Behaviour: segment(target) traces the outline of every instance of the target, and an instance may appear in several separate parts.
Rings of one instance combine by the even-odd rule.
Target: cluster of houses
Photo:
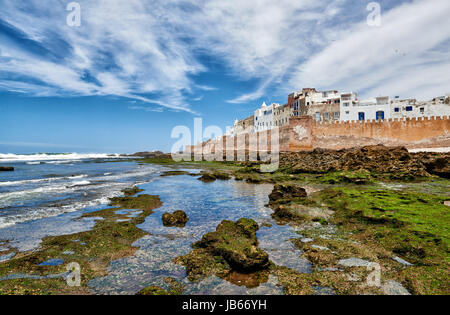
[[[292,117],[307,116],[312,116],[314,120],[318,122],[347,121],[382,120],[394,118],[445,116],[450,116],[450,95],[433,98],[431,101],[418,101],[415,99],[400,99],[398,96],[392,99],[387,96],[364,100],[359,100],[357,92],[343,93],[335,90],[327,91],[318,91],[314,88],[305,88],[301,91],[293,93],[288,96],[288,104],[282,105],[273,103],[269,105],[263,103],[261,107],[256,110],[252,116],[242,120],[236,120],[232,128],[228,129],[227,136],[235,136],[241,133],[254,132],[259,132],[289,125],[289,121]]]

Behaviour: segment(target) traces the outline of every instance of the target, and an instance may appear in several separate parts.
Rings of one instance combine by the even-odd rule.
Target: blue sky
[[[192,126],[194,117],[202,117],[204,125],[229,126],[235,118],[248,117],[263,101],[285,103],[290,92],[306,87],[359,92],[362,97],[385,95],[427,99],[450,92],[450,0],[400,1],[377,1],[381,9],[381,25],[374,27],[367,24],[369,1],[326,0],[201,0],[197,1],[167,0],[79,0],[81,11],[81,26],[73,27],[66,24],[68,0],[0,0],[0,153],[65,152],[130,152],[159,149],[168,151],[176,140],[170,137],[172,128],[178,125]]]

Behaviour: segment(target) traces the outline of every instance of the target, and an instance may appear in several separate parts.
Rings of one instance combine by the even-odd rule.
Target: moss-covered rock
[[[176,258],[175,262],[186,266],[188,277],[191,281],[196,281],[214,274],[222,278],[226,278],[231,272],[236,271],[240,273],[248,274],[268,269],[270,265],[268,254],[258,247],[258,241],[256,237],[256,232],[259,228],[257,223],[250,219],[243,218],[235,222],[225,220],[217,227],[215,232],[208,233],[204,235],[201,241],[193,244],[194,251],[185,256]],[[265,277],[256,277],[262,279]],[[249,282],[253,283],[253,280]]]
[[[184,285],[183,285],[175,279],[170,277],[168,277],[164,279],[164,281],[168,286],[169,284],[169,288],[170,289],[166,290],[158,286],[150,286],[136,293],[136,295],[180,295],[183,293],[184,289]]]
[[[164,213],[162,217],[162,221],[164,226],[169,227],[184,227],[189,220],[189,219],[185,212],[181,210],[177,210],[173,214],[169,213]]]
[[[142,290],[135,294],[138,295],[148,296],[151,295],[169,295],[169,293],[167,291],[160,287],[156,286],[151,286]]]
[[[293,198],[305,198],[307,197],[307,193],[305,189],[296,185],[276,184],[272,192],[269,196],[269,199],[271,203],[275,202],[279,202],[281,200],[285,200],[289,201]]]
[[[139,193],[144,191],[144,190],[139,188],[136,186],[135,186],[132,188],[126,189],[122,191],[126,197],[134,196],[135,195]]]
[[[201,172],[201,174],[202,176],[198,179],[204,182],[212,182],[218,180],[227,180],[231,179],[231,177],[228,173],[217,171],[213,171],[215,172]]]
[[[161,174],[161,177],[178,176],[187,175],[191,175],[190,173],[186,171],[181,171],[176,170],[172,171],[166,171]]]
[[[116,207],[120,207],[123,209],[134,209],[145,210],[154,209],[155,207],[155,196],[148,195],[144,194],[145,195],[139,195],[135,197],[128,196],[124,197],[119,197],[111,198],[111,202],[110,205]]]
[[[269,264],[268,254],[258,248],[258,241],[256,237],[256,231],[260,228],[254,220],[244,218],[239,220],[235,223],[231,221],[224,220],[217,228],[215,232],[208,233],[203,236],[202,240],[194,244],[193,248],[201,248],[206,249],[214,255],[223,257],[230,265],[233,269],[243,271],[252,271],[267,268]]]

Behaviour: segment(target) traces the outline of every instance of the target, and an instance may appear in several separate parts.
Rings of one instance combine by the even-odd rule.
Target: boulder
[[[176,211],[172,214],[168,213],[164,213],[162,217],[163,225],[167,227],[184,227],[189,220],[189,219],[185,212],[180,210],[179,210],[177,211]]]
[[[276,184],[272,192],[269,196],[270,203],[271,202],[273,202],[278,201],[284,199],[300,198],[304,198],[307,197],[307,193],[305,189],[301,187],[293,185],[277,184]]]
[[[211,173],[202,173],[202,175],[198,180],[202,181],[206,183],[212,182],[216,181],[216,177]]]
[[[256,237],[256,232],[259,228],[258,224],[252,220],[243,218],[235,222],[225,220],[217,227],[215,232],[208,233],[203,236],[202,240],[194,244],[194,248],[203,248],[208,250],[214,255],[223,257],[230,265],[234,270],[247,271],[254,271],[268,267],[269,263],[268,254],[258,247],[258,241]]]
[[[1,167],[0,165],[0,171],[5,172],[14,171],[14,167]]]
[[[193,244],[194,250],[189,254],[178,259],[187,268],[189,276],[195,279],[196,277],[194,273],[199,274],[206,275],[210,273],[219,273],[223,275],[227,274],[232,271],[235,271],[248,273],[268,269],[270,265],[268,254],[258,247],[258,241],[256,235],[256,231],[260,228],[254,220],[243,218],[235,222],[224,220],[218,225],[215,232],[205,234],[199,242]]]
[[[199,179],[200,181],[207,182],[212,182],[218,180],[227,180],[231,179],[231,176],[227,173],[216,171],[214,172],[201,172],[201,176],[202,175]]]

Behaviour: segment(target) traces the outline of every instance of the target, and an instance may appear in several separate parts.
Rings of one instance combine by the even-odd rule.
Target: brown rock
[[[303,198],[307,197],[307,193],[305,189],[304,188],[293,185],[276,184],[272,192],[269,196],[270,202],[274,202],[279,200],[282,199]]]
[[[280,154],[280,167],[293,173],[306,173],[321,174],[336,171],[367,171],[374,174],[386,174],[395,179],[407,179],[430,176],[430,172],[440,176],[448,176],[448,159],[449,155],[433,155],[432,153],[416,154],[409,153],[407,149],[403,147],[388,147],[381,145],[339,150],[331,150],[317,149],[311,152],[293,152]],[[446,159],[447,163],[438,160],[439,157]]]
[[[179,210],[177,211],[176,211],[172,214],[168,213],[164,213],[162,217],[163,225],[167,227],[184,227],[189,220],[189,219],[185,212],[180,210]]]
[[[259,228],[258,224],[254,221],[249,219],[240,219],[235,223],[231,221],[222,221],[215,231],[204,235],[201,241],[194,244],[193,247],[196,248],[205,249],[213,255],[222,257],[234,270],[247,272],[259,270],[267,268],[269,264],[268,254],[258,247],[258,241],[256,237],[256,232]]]

